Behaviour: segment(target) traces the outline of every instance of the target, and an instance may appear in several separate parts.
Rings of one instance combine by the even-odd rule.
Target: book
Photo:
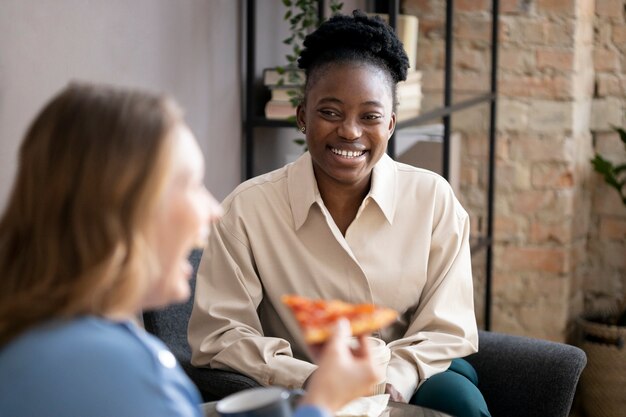
[[[397,98],[400,102],[411,99],[415,98],[419,99],[422,95],[421,80],[422,73],[419,71],[409,71],[407,75],[407,80],[398,83],[397,90]]]
[[[409,60],[410,68],[415,69],[417,60],[418,35],[419,23],[418,17],[413,15],[399,14],[397,18],[396,32],[399,39],[402,43]],[[389,22],[389,18],[387,14],[370,13],[370,15],[376,15],[380,16],[382,20],[388,23]]]
[[[265,106],[265,118],[273,120],[285,120],[296,116],[296,107],[288,100],[269,100]]]
[[[282,101],[289,101],[295,98],[301,97],[303,93],[302,88],[295,86],[270,86],[271,96],[271,100]]]
[[[279,68],[273,67],[275,68],[265,68],[263,71],[263,83],[267,86],[300,86],[305,84],[305,74],[304,70],[292,68],[281,71]]]
[[[406,120],[418,116],[421,110],[422,92],[421,84],[422,74],[420,71],[413,71],[408,72],[406,81],[398,83],[396,99],[398,103],[396,109],[396,113],[398,121]]]

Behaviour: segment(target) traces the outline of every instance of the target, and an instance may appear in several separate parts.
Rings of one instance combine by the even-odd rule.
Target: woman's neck
[[[368,194],[370,187],[370,177],[367,181],[360,184],[344,184],[328,181],[318,181],[318,189],[326,207],[329,211],[340,231],[345,236],[347,229],[354,219],[363,200]]]

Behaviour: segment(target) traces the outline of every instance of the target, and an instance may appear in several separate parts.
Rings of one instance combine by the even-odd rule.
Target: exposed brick
[[[453,56],[455,70],[457,68],[461,69],[478,70],[486,72],[487,69],[490,64],[490,58],[483,53],[479,51],[475,50],[461,49],[456,49]]]
[[[491,11],[491,0],[456,0],[455,5],[456,10],[461,11],[467,12],[478,11]]]
[[[554,222],[568,218],[572,218],[575,212],[575,197],[579,191],[575,189],[571,188],[569,189],[564,189],[554,190],[553,200],[551,201],[550,205],[543,210],[534,213],[537,219],[546,222]]]
[[[622,242],[614,240],[609,241],[605,241],[601,242],[602,254],[602,259],[606,265],[615,268],[626,269],[626,256],[624,255],[626,252],[626,245]]]
[[[617,45],[622,45],[626,44],[626,25],[613,25],[612,32],[612,38],[613,42]]]
[[[528,166],[523,164],[517,163],[502,162],[498,161],[496,169],[497,175],[497,185],[499,191],[509,191],[526,190],[530,189],[530,170]]]
[[[528,190],[526,191],[521,191],[513,195],[510,206],[510,210],[515,213],[524,214],[531,214],[549,207],[554,204],[554,193],[550,191],[540,190]]]
[[[509,100],[505,98],[501,98],[498,102],[497,119],[499,129],[508,130],[522,130],[527,128],[529,121],[529,104],[514,100]]]
[[[573,66],[574,54],[572,51],[568,50],[550,49],[547,48],[543,49],[538,49],[536,52],[536,59],[537,67],[541,69],[550,68],[565,71],[573,71]]]
[[[623,10],[624,5],[623,0],[595,0],[596,8],[596,13],[599,17],[604,18],[614,18],[623,15],[624,11]]]
[[[592,101],[591,116],[591,129],[594,131],[609,131],[612,125],[621,125],[624,110],[622,106],[622,101],[617,98],[611,97],[605,97],[607,98],[595,99]]]
[[[594,26],[594,43],[596,47],[605,46],[611,43],[612,25],[608,22],[604,21],[604,22],[597,20]]]
[[[530,121],[529,126],[531,131],[543,133],[560,133],[567,132],[572,126],[572,103],[547,100],[535,100],[531,103],[530,116]]]
[[[523,218],[506,216],[496,216],[494,223],[494,232],[496,240],[501,241],[508,241],[508,242],[522,239],[526,232],[527,227]]]
[[[421,35],[427,38],[444,38],[445,25],[444,21],[440,19],[424,18],[419,19],[419,30]]]
[[[594,49],[593,53],[594,67],[595,71],[599,72],[604,71],[610,71],[614,72],[620,70],[620,54],[618,51],[610,49]]]
[[[434,39],[423,42],[419,45],[417,55],[417,66],[422,69],[427,68],[443,69],[445,61],[445,53],[443,40],[438,39]]]
[[[531,76],[525,75],[520,76],[508,74],[503,74],[499,79],[499,90],[502,95],[506,96],[563,99],[571,98],[573,93],[573,89],[570,77],[562,76],[535,75]]]
[[[474,186],[479,184],[479,172],[477,167],[469,165],[470,164],[466,163],[461,165],[461,182],[465,185],[470,185]]]
[[[561,16],[570,16],[574,14],[575,10],[575,0],[536,0],[537,12],[542,13],[546,13],[557,14]]]
[[[552,136],[540,137],[530,135],[521,137],[511,142],[511,155],[513,159],[525,162],[546,162],[550,161],[559,162],[567,162],[573,159],[575,150],[573,141],[562,138]]]
[[[504,21],[508,22],[506,36],[502,39],[503,41],[526,46],[536,44],[545,44],[547,40],[549,26],[544,19],[530,18],[515,18],[509,17]]]
[[[572,188],[574,185],[574,175],[571,166],[563,166],[563,164],[547,163],[538,163],[533,165],[531,176],[532,185],[536,188],[541,189],[547,188],[551,189]]]
[[[525,11],[522,6],[523,2],[519,0],[501,0],[500,3],[500,13],[504,14],[515,13],[525,12]]]
[[[483,158],[487,155],[488,151],[488,145],[487,138],[484,134],[482,135],[472,135],[467,137],[464,143],[464,153],[470,156],[474,157]]]
[[[623,94],[622,86],[620,79],[617,74],[609,73],[600,73],[596,75],[596,87],[597,97],[616,96]]]
[[[490,86],[490,74],[487,72],[476,73],[478,72],[457,70],[454,74],[453,83],[454,88],[463,91],[470,92],[472,91],[477,92],[484,92],[489,90]]]
[[[594,177],[593,178],[594,187],[593,202],[594,212],[601,215],[621,215],[624,211],[624,206],[615,189],[611,188],[603,182],[602,178],[599,174],[593,173]]]
[[[422,78],[422,88],[423,92],[434,91],[442,91],[444,84],[444,75],[442,70],[427,70],[423,71]]]
[[[603,216],[600,221],[600,232],[599,237],[600,239],[617,240],[623,240],[626,244],[626,209],[622,218],[616,217]]]
[[[626,152],[624,143],[621,140],[617,132],[612,130],[607,132],[595,133],[595,151],[603,155],[607,159],[616,163],[623,163],[626,159]]]
[[[416,15],[421,14],[427,14],[432,13],[431,0],[404,0],[402,4],[404,9],[404,12],[408,14],[412,14]]]
[[[513,48],[506,48],[508,49],[501,48],[499,52],[498,65],[501,70],[512,70],[518,72],[528,72],[536,68],[536,53],[531,50],[523,50],[517,47]]]
[[[527,271],[536,271],[552,273],[565,273],[567,270],[569,257],[567,252],[564,248],[544,247],[519,247],[511,246],[503,249],[501,256],[501,263],[507,266],[510,270]]]
[[[476,41],[491,41],[491,23],[483,18],[479,19],[458,19],[455,23],[455,35],[458,39]]]
[[[561,21],[557,23],[555,22],[546,23],[546,41],[545,43],[555,47],[558,46],[569,46],[574,43],[575,25],[569,21]]]
[[[556,223],[548,223],[536,221],[533,221],[530,226],[530,241],[533,243],[549,243],[566,244],[570,242],[572,238],[571,223],[569,220],[563,220]]]

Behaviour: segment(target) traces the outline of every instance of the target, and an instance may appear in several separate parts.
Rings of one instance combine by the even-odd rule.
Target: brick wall
[[[626,152],[616,133],[610,130],[611,125],[626,127],[626,5],[623,0],[596,0],[594,32],[594,44],[593,61],[595,72],[595,85],[591,113],[591,129],[595,150],[607,158],[622,163],[626,161]],[[615,304],[615,300],[621,297],[626,298],[626,209],[619,200],[616,192],[605,185],[600,176],[593,174],[592,179],[592,208],[589,227],[589,260],[584,281],[585,309],[589,311],[611,307]]]
[[[626,211],[592,171],[589,161],[593,153],[593,145],[617,152],[617,136],[608,132],[609,123],[625,125],[626,80],[624,7],[622,0],[501,0],[498,125],[493,312],[494,330],[564,341],[570,332],[572,319],[582,311],[596,306],[598,299],[614,299],[624,286],[626,250]],[[454,57],[455,73],[454,82],[455,98],[463,98],[486,91],[489,86],[490,0],[456,0]],[[481,106],[460,113],[453,118],[454,130],[461,133],[463,150],[461,187],[462,201],[472,216],[474,235],[484,228],[488,106]],[[445,5],[444,0],[404,0],[402,11],[420,17],[420,35],[418,47],[418,65],[424,74],[424,109],[442,104],[444,52],[443,48]],[[476,258],[477,315],[482,321],[482,255]]]

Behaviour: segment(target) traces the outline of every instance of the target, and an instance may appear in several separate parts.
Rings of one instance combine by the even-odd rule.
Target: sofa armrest
[[[479,336],[479,352],[466,358],[476,369],[479,380],[479,387],[485,398],[493,417],[549,416],[554,417],[568,417],[577,384],[581,373],[586,363],[586,356],[581,349],[565,344],[525,337],[515,336],[492,332],[480,331]]]

